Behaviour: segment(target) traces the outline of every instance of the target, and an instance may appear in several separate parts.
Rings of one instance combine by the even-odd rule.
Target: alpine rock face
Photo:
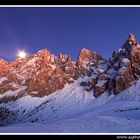
[[[110,94],[118,94],[123,90],[132,85],[134,81],[138,79],[140,76],[140,46],[138,42],[136,40],[134,35],[133,34],[129,34],[129,38],[127,40],[119,50],[113,52],[112,57],[103,63],[104,64],[104,68],[101,67],[101,70],[100,68],[100,64],[98,64],[99,69],[96,68],[97,71],[98,69],[98,73],[96,74],[94,74],[94,78],[87,82],[86,90],[93,90],[93,94],[96,96],[98,96],[102,94],[107,90]]]
[[[72,61],[70,56],[65,55],[60,53],[58,57],[54,55],[51,54],[48,50],[44,49],[39,51],[35,54],[32,56],[27,57],[24,59],[17,59],[13,62],[8,62],[2,59],[0,61],[0,74],[1,78],[0,87],[1,102],[8,102],[12,100],[15,100],[23,96],[29,95],[31,96],[42,97],[46,95],[48,95],[54,92],[63,88],[64,88],[65,84],[69,84],[74,82],[78,78],[86,75],[91,76],[92,74],[92,68],[93,62],[96,66],[98,62],[98,61],[102,59],[99,55],[94,52],[90,51],[86,49],[82,49],[77,60],[76,61]],[[12,92],[16,92],[18,94],[13,94]],[[89,65],[88,67],[86,66]]]
[[[130,86],[134,85],[134,82],[138,80],[140,76],[140,44],[136,40],[134,34],[129,34],[129,37],[119,50],[113,52],[112,57],[107,60],[100,55],[94,51],[89,50],[85,48],[81,50],[76,60],[72,61],[70,55],[65,55],[61,53],[57,56],[53,55],[46,49],[40,50],[35,54],[31,56],[24,58],[19,58],[12,62],[9,62],[3,59],[0,59],[0,120],[0,124],[8,121],[17,119],[19,117],[14,117],[22,114],[24,117],[24,119],[29,117],[26,116],[31,116],[31,113],[37,113],[41,107],[41,109],[45,108],[50,100],[58,100],[65,101],[62,106],[66,103],[69,104],[69,100],[67,98],[69,97],[79,103],[83,101],[83,97],[89,96],[90,99],[98,97],[108,92],[109,96],[118,94],[125,90]],[[14,103],[20,103],[20,100],[27,98],[31,98],[39,101],[31,111],[27,111],[27,108],[21,109],[22,108],[13,110]],[[59,109],[52,109],[56,107],[50,107],[55,113],[55,111]],[[30,102],[28,107],[30,108]],[[79,93],[76,95],[77,91]],[[18,111],[21,113],[16,113]],[[67,85],[69,88],[67,89]],[[78,97],[78,101],[76,100]],[[34,121],[38,119],[36,118]],[[47,100],[44,99],[47,98]]]
[[[48,95],[56,91],[64,88],[65,84],[69,84],[74,82],[80,77],[88,76],[90,81],[83,81],[80,86],[84,86],[86,91],[93,91],[93,95],[97,97],[102,94],[107,90],[108,90],[110,94],[117,94],[131,85],[133,81],[138,79],[140,75],[140,45],[136,40],[134,34],[129,34],[129,38],[127,40],[123,45],[118,51],[114,51],[111,58],[107,60],[102,58],[101,56],[94,51],[83,48],[80,52],[78,57],[76,61],[72,61],[70,56],[66,55],[60,53],[58,57],[52,54],[46,49],[38,51],[37,53],[31,56],[21,59],[19,58],[12,62],[8,62],[4,59],[0,59],[0,88],[1,102],[5,101],[14,100],[18,98],[23,96],[28,95],[39,97],[44,97],[42,96]],[[18,95],[11,94],[10,95],[9,91],[15,91]],[[20,87],[22,90],[20,91]]]

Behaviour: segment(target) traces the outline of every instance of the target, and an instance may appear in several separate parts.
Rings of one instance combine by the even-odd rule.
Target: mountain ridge
[[[72,61],[70,55],[65,55],[61,53],[57,56],[53,55],[46,49],[39,50],[37,53],[32,55],[25,58],[17,58],[14,62],[9,62],[3,59],[0,59],[0,88],[1,102],[8,102],[12,100],[15,100],[23,96],[29,95],[35,97],[43,97],[51,94],[56,91],[64,88],[65,84],[70,84],[77,80],[78,78],[87,76],[91,80],[87,81],[83,81],[80,85],[84,87],[86,91],[93,91],[93,96],[97,97],[107,91],[111,94],[119,94],[123,90],[131,86],[131,83],[139,78],[140,74],[140,63],[139,65],[140,57],[140,45],[136,40],[134,35],[130,33],[126,41],[119,50],[112,53],[112,57],[107,60],[105,59],[94,51],[89,50],[85,48],[81,49],[80,53],[75,61]],[[10,95],[10,91],[17,92],[21,88],[25,89],[16,95]]]
[[[124,130],[138,133],[139,129],[139,107],[140,96],[139,92],[140,82],[140,47],[133,34],[129,34],[128,38],[121,48],[113,52],[111,58],[107,60],[102,57],[94,51],[90,51],[84,48],[80,51],[79,55],[75,61],[72,61],[70,56],[62,54],[61,53],[57,56],[53,55],[46,49],[40,50],[35,54],[24,59],[17,59],[13,62],[8,62],[3,59],[0,59],[0,131],[2,132],[6,131],[11,132],[26,132],[26,128],[30,129],[29,132],[34,132],[38,130],[38,132],[71,132],[95,132],[115,132],[117,127],[118,128],[117,132],[124,132]],[[58,124],[62,121],[62,125]],[[103,127],[104,123],[106,127]],[[127,127],[129,125],[132,127]]]

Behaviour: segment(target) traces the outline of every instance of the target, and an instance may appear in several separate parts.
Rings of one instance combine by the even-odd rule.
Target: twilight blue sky
[[[2,8],[1,6],[0,11],[0,57],[3,57],[9,60],[15,59],[17,50],[21,49],[25,49],[30,55],[41,49],[46,48],[52,53],[56,55],[60,52],[71,55],[74,60],[76,58],[80,50],[84,47],[89,49],[94,50],[106,58],[110,57],[113,50],[119,49],[127,38],[130,32],[135,34],[138,41],[140,40],[140,8],[99,8],[95,7],[89,8],[65,8],[46,8],[12,8]]]

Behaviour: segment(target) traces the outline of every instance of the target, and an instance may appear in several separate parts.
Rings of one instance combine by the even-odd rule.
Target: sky
[[[128,34],[131,33],[135,34],[137,40],[140,41],[140,8],[129,8],[123,7],[125,8],[89,7],[41,7],[0,7],[0,56],[8,60],[13,61],[17,56],[17,50],[25,50],[30,55],[35,54],[38,50],[46,48],[53,54],[58,55],[61,51],[61,53],[71,55],[73,61],[77,57],[79,53],[82,48],[86,48],[95,51],[100,54],[105,58],[111,57],[112,52],[120,48],[126,40],[128,38]]]

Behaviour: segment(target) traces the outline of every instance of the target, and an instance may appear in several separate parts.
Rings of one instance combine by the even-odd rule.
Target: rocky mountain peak
[[[39,50],[36,54],[27,57],[23,59],[17,59],[10,63],[0,58],[0,76],[3,80],[0,83],[0,94],[2,95],[9,91],[15,91],[24,86],[24,91],[20,92],[17,97],[14,95],[14,99],[24,95],[25,94],[33,96],[43,97],[63,88],[67,84],[73,83],[76,80],[81,77],[81,78],[88,77],[89,81],[87,80],[82,82],[81,85],[84,86],[85,90],[89,91],[93,90],[93,95],[97,97],[107,91],[111,94],[117,94],[128,87],[136,80],[140,77],[140,45],[136,40],[134,34],[129,34],[128,38],[121,48],[113,52],[112,57],[108,60],[103,59],[101,56],[94,51],[91,51],[85,48],[80,51],[78,58],[74,61],[72,61],[70,56],[61,53],[57,56],[53,55],[47,49]],[[5,101],[9,100],[4,96]]]
[[[94,51],[91,51],[85,48],[83,48],[80,52],[76,62],[76,66],[80,69],[83,67],[85,67],[85,64],[89,62],[95,63],[96,64],[101,60],[103,60],[103,58],[98,54]]]
[[[136,41],[135,36],[134,34],[130,33],[129,34],[129,39],[130,39],[134,41]]]
[[[50,57],[51,54],[50,51],[49,51],[46,49],[41,49],[43,50],[39,50],[36,54],[37,56],[46,57]]]
[[[46,65],[50,63],[51,55],[50,51],[49,51],[46,49],[42,49],[43,50],[39,50],[37,53],[36,55],[35,53],[35,57],[40,57],[42,59],[42,63]]]
[[[0,65],[8,64],[9,63],[5,60],[1,58],[0,61]]]
[[[123,90],[127,88],[136,80],[140,77],[140,46],[138,42],[136,40],[134,35],[130,33],[128,38],[121,48],[116,51],[115,50],[112,54],[112,56],[105,64],[105,61],[103,61],[102,65],[100,65],[101,59],[99,62],[96,66],[96,69],[98,73],[94,74],[94,78],[90,78],[92,79],[87,83],[85,88],[87,91],[93,90],[93,92],[94,96],[98,96],[102,94],[106,91],[109,91],[110,94],[118,94]],[[105,70],[105,66],[107,65],[107,67]],[[101,66],[104,65],[104,67]]]
[[[5,61],[7,60],[1,59],[0,60],[0,77],[5,76],[6,75],[8,70],[9,62]]]
[[[101,57],[101,56],[94,51],[91,51],[85,48],[83,48],[80,52],[78,58],[80,61],[94,61],[92,60],[96,61],[95,60],[97,61],[102,58]]]
[[[109,87],[113,86],[112,87],[111,91],[116,94],[120,93],[120,92],[130,86],[131,86],[132,82],[138,78],[140,77],[140,62],[139,64],[140,58],[140,48],[139,44],[136,40],[135,36],[131,33],[130,33],[128,38],[121,48],[117,51],[114,51],[111,58],[109,59],[110,64],[109,69],[113,69],[114,70],[116,74],[113,78],[110,83],[113,85],[109,85]]]

